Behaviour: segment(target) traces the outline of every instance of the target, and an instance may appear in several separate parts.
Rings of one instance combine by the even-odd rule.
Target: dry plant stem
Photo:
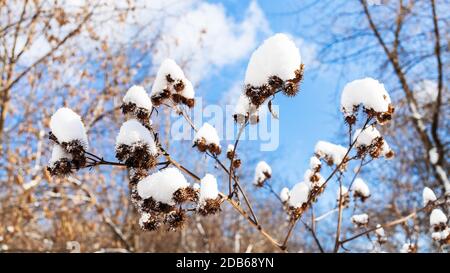
[[[343,159],[334,169],[330,175],[327,178],[323,184],[320,188],[323,189],[326,185],[341,167],[341,166],[349,161],[346,159],[355,144],[358,139],[359,135],[358,135],[353,142],[351,142]],[[301,217],[297,219],[292,221],[286,236],[283,242],[283,247],[286,248],[286,245],[291,235],[294,228],[295,228],[296,224]],[[362,130],[366,129],[368,125],[372,118],[368,117],[365,122],[363,127]],[[312,196],[310,196],[307,203],[310,204],[312,201]]]
[[[126,164],[119,162],[115,162],[104,160],[103,157],[100,157],[90,152],[83,150],[85,151],[83,151],[86,156],[86,158],[92,161],[92,162],[87,163],[83,168],[91,168],[97,166],[102,165],[119,166],[126,167]],[[60,145],[60,143],[55,139],[51,138],[56,144]]]
[[[312,218],[311,220],[312,226],[309,226],[305,221],[301,220],[307,230],[310,231],[314,239],[314,240],[318,247],[321,253],[324,253],[323,247],[322,247],[320,242],[315,231],[314,222],[314,216],[312,212],[311,216]],[[266,183],[265,185],[264,183],[264,188],[268,189],[271,194],[278,200],[279,200],[282,206],[283,206],[283,202],[279,196],[274,190],[272,186],[270,184]],[[290,230],[292,233],[294,226],[290,226]],[[287,248],[283,249],[286,250],[286,249]]]
[[[430,0],[432,9],[433,22],[435,39],[435,54],[438,73],[438,91],[435,110],[433,115],[432,130],[432,136],[436,143],[439,155],[439,159],[442,161],[444,154],[443,150],[443,146],[439,137],[438,133],[439,119],[439,115],[442,102],[443,80],[444,73],[443,70],[440,41],[440,35],[438,23],[438,18],[436,10],[436,5],[435,0]]]
[[[233,147],[232,155],[230,160],[229,175],[229,196],[231,197],[233,196],[232,185],[232,177],[234,174],[233,170],[235,154],[236,154],[238,144],[241,136],[244,130],[248,123],[247,119],[241,126],[239,130],[238,134]]]
[[[236,176],[229,173],[228,170],[222,162],[218,159],[216,155],[212,155],[208,154],[210,156],[216,160],[216,161],[219,165],[225,172],[227,174],[232,177],[233,180],[242,194],[242,196],[243,196],[247,206],[248,207],[253,218],[256,224],[260,223],[259,222],[255,213],[250,202],[239,181],[237,177]]]
[[[322,246],[313,227],[309,226],[307,223],[302,220],[301,220],[307,230],[310,231],[316,244],[318,247],[320,252],[323,253],[324,253],[324,250]],[[311,222],[314,223],[314,221]]]
[[[248,220],[250,224],[257,228],[260,233],[273,245],[280,249],[281,250],[285,250],[286,248],[271,236],[268,232],[263,229],[261,225],[260,225],[251,219],[248,215],[242,208],[242,207],[233,200],[227,196],[222,193],[220,193],[233,207],[237,211]]]
[[[213,158],[216,162],[225,172],[229,177],[231,177],[236,184],[238,188],[241,192],[243,196],[247,206],[249,209],[254,221],[257,225],[259,223],[257,217],[247,196],[240,184],[238,178],[233,174],[229,172],[229,171],[222,162],[218,159],[217,155],[209,154],[211,153],[206,152],[206,154]],[[197,131],[194,124],[189,116],[185,113],[183,109],[180,110],[180,111],[186,120],[194,131]]]
[[[243,195],[245,199],[254,218],[250,217],[245,210],[243,210],[241,206],[225,194],[221,193],[220,194],[222,198],[231,204],[234,209],[247,219],[250,224],[256,227],[261,234],[273,245],[282,250],[286,249],[281,247],[283,246],[278,242],[265,230],[262,227],[257,220],[251,207],[250,203],[245,194],[242,190],[237,180],[233,175],[233,179],[237,184]],[[167,161],[197,181],[201,181],[200,177],[195,174],[172,158],[171,158],[170,154],[161,147],[160,148]],[[220,161],[216,156],[209,155],[214,158],[225,171],[228,172],[226,168]],[[188,116],[182,115],[186,118]],[[194,124],[192,122],[190,124]]]
[[[334,253],[338,252],[339,248],[340,233],[342,221],[342,178],[342,173],[339,177],[338,182],[339,180],[339,195],[338,214],[338,219],[336,231],[335,240]]]
[[[278,195],[270,184],[271,183],[266,183],[265,182],[264,187],[269,190],[270,193],[274,195],[274,197],[278,199],[281,203],[283,206],[283,203],[279,195]]]
[[[281,244],[276,240],[265,230],[255,221],[249,216],[245,210],[243,210],[241,206],[228,196],[222,193],[219,193],[222,198],[232,205],[232,207],[246,219],[247,219],[250,224],[257,228],[260,233],[273,245],[282,250],[284,250],[285,249],[281,248]],[[165,155],[167,160],[169,161],[176,167],[190,176],[197,181],[201,180],[199,177],[176,161],[171,158],[169,154]]]
[[[362,167],[364,166],[364,162],[365,156],[363,155],[361,159],[360,163],[357,170],[353,176],[352,180],[351,181],[348,188],[349,190],[350,192],[352,187],[352,186],[354,183],[354,182],[361,171]]]
[[[405,222],[411,218],[416,216],[419,212],[445,204],[445,195],[444,197],[440,197],[433,205],[429,205],[416,210],[405,216],[389,222],[381,225],[382,228],[386,228],[401,224]],[[340,241],[341,246],[348,242],[352,241],[371,232],[372,232],[379,228],[380,227],[373,227],[362,232],[347,239]]]

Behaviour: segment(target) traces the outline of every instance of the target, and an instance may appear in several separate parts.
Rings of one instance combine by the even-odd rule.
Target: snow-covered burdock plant
[[[391,119],[395,109],[391,103],[390,97],[383,84],[372,78],[365,78],[363,79],[355,80],[347,84],[344,88],[341,98],[341,109],[345,116],[346,120],[349,124],[354,124],[356,120],[356,116],[359,108],[362,105],[364,112],[370,117],[375,117],[380,124],[384,124]]]
[[[289,188],[285,187],[280,191],[280,192],[279,196],[281,201],[284,203],[285,203],[289,200],[290,196],[289,197],[290,193]]]
[[[287,35],[279,33],[265,40],[262,45],[253,52],[248,65],[245,76],[245,85],[246,83],[245,93],[249,98],[252,104],[259,106],[268,98],[275,95],[278,91],[282,91],[286,96],[295,96],[298,91],[300,82],[303,76],[303,66],[301,62],[301,56],[299,50],[291,39]]]
[[[430,216],[430,225],[434,228],[441,228],[446,225],[447,221],[447,216],[439,209],[433,209]]]
[[[171,102],[175,104],[181,103],[189,107],[193,107],[195,102],[194,98],[195,92],[192,84],[185,76],[181,68],[177,65],[175,61],[171,59],[166,59],[161,64],[157,73],[155,81],[153,84],[151,92],[151,100],[156,107],[162,104],[162,103]]]
[[[227,157],[231,162],[232,160],[233,168],[239,168],[241,165],[241,161],[238,157],[236,153],[234,145],[230,144],[229,144],[227,148]]]
[[[362,156],[368,153],[373,158],[377,158],[384,155],[388,159],[393,157],[394,153],[374,125],[371,125],[364,129],[357,129],[354,136],[355,146],[358,151],[358,156]]]
[[[359,199],[363,202],[368,198],[370,197],[370,191],[368,186],[364,181],[364,180],[360,178],[356,178],[352,186],[351,190],[353,191],[354,197]]]
[[[197,192],[191,187],[182,173],[176,168],[170,167],[159,171],[158,171],[144,178],[137,183],[137,192],[141,200],[139,202],[139,210],[141,213],[141,227],[145,229],[156,229],[163,223],[167,224],[170,229],[175,229],[182,227],[186,218],[184,209],[175,207],[189,201],[195,202],[197,199]]]
[[[200,152],[204,152],[208,151],[212,154],[217,155],[221,153],[221,150],[220,139],[217,132],[215,128],[208,123],[204,123],[202,127],[199,129],[194,138],[194,146],[196,146]]]
[[[221,199],[219,192],[216,178],[211,174],[206,174],[200,183],[200,189],[198,207],[197,209],[200,214],[204,215],[213,214],[217,213],[220,209]]]
[[[441,244],[449,243],[450,241],[450,229],[447,224],[448,219],[446,215],[444,214],[442,210],[438,209],[433,209],[430,216],[430,225],[433,231],[431,236],[433,240]]]
[[[423,206],[425,207],[429,205],[430,204],[434,203],[437,199],[437,198],[435,194],[432,189],[428,188],[430,187],[425,187],[423,190],[422,196],[423,202]]]
[[[402,253],[416,253],[418,249],[416,244],[412,243],[404,243],[400,251]]]
[[[354,223],[356,227],[366,227],[368,225],[369,221],[369,217],[366,213],[362,214],[353,215],[351,218],[352,223]]]
[[[295,185],[294,186],[289,192],[288,194],[289,198],[288,203],[289,201],[289,206],[292,211],[292,216],[294,219],[298,219],[307,207],[309,200],[309,196],[310,190],[308,184],[304,182],[300,182]]]
[[[137,188],[139,196],[144,200],[150,199],[151,198],[155,201],[163,204],[172,206],[175,205],[176,201],[180,203],[186,201],[186,198],[180,198],[179,194],[174,194],[178,191],[181,191],[190,186],[183,174],[177,169],[170,167],[156,172],[139,181]]]
[[[150,113],[152,109],[152,103],[147,93],[143,87],[135,85],[131,87],[123,98],[123,103],[121,107],[122,111],[124,115],[130,115],[145,123],[150,122]]]
[[[299,50],[291,39],[283,34],[276,34],[268,39],[253,52],[247,68],[242,93],[238,100],[233,116],[240,130],[233,144],[228,145],[225,155],[221,155],[220,139],[215,128],[206,122],[200,129],[196,127],[187,110],[194,105],[194,88],[179,66],[172,59],[166,59],[159,68],[149,96],[142,86],[133,86],[126,92],[121,105],[124,121],[117,135],[115,153],[118,162],[107,161],[89,151],[87,133],[79,115],[67,108],[61,108],[52,117],[50,123],[51,131],[50,138],[55,144],[48,168],[50,175],[63,176],[81,168],[92,168],[102,165],[125,167],[129,176],[130,200],[141,216],[136,221],[143,230],[155,230],[163,226],[170,230],[178,230],[193,215],[205,216],[220,213],[222,204],[227,203],[278,250],[286,250],[297,223],[301,222],[314,236],[318,249],[325,251],[320,242],[322,237],[314,232],[320,220],[337,212],[336,230],[333,251],[338,252],[349,242],[374,232],[380,244],[385,240],[384,229],[403,223],[420,212],[433,210],[430,221],[433,231],[432,238],[441,244],[448,241],[447,216],[435,207],[443,205],[442,198],[438,198],[428,190],[424,190],[424,207],[405,217],[370,228],[367,214],[358,212],[359,199],[366,202],[372,192],[377,192],[376,186],[371,189],[358,177],[363,167],[373,160],[382,160],[393,156],[393,152],[376,127],[393,119],[394,108],[384,85],[373,79],[367,78],[348,83],[342,91],[340,108],[348,134],[345,140],[329,141],[319,140],[310,155],[309,166],[298,179],[299,183],[290,188],[284,185],[281,191],[273,188],[273,183],[267,183],[267,179],[276,177],[278,173],[260,158],[256,167],[254,178],[249,178],[248,184],[252,182],[262,190],[267,190],[278,199],[289,223],[285,235],[280,239],[265,228],[246,192],[246,186],[236,171],[251,173],[238,156],[239,140],[246,127],[257,123],[259,109],[265,102],[272,113],[271,103],[277,93],[281,92],[289,97],[297,94],[304,70]],[[192,146],[214,161],[218,174],[198,175],[169,153],[151,120],[158,118],[156,107],[167,107],[183,117],[195,133]],[[337,187],[337,201],[329,211],[316,218],[312,207],[327,189],[329,183]],[[359,233],[341,238],[343,225],[351,222],[365,230],[357,229]],[[343,210],[353,205],[353,215],[346,223]],[[405,251],[414,252],[418,249],[413,244],[408,244]],[[354,174],[346,175],[347,170],[355,165]],[[357,115],[361,106],[365,114]],[[355,198],[351,201],[349,187]],[[221,159],[230,161],[228,167]],[[311,218],[303,216],[308,213]],[[374,211],[366,211],[372,215]]]
[[[155,166],[156,162],[156,158],[158,153],[153,135],[151,133],[147,128],[138,121],[134,119],[130,119],[122,124],[118,135],[116,139],[116,158],[127,165],[128,167],[149,169]]]
[[[50,137],[55,143],[51,159],[48,170],[53,175],[65,175],[70,173],[73,169],[78,170],[86,165],[86,159],[85,152],[88,148],[88,139],[85,127],[79,115],[69,108],[64,107],[57,110],[52,116],[50,122],[50,126],[51,132],[49,133]]]
[[[66,151],[63,147],[58,144],[54,144],[50,160],[49,161],[48,168],[47,168],[51,175],[59,176],[63,176],[71,173],[72,171],[72,159],[73,159],[72,155],[67,152]]]
[[[350,195],[347,187],[342,185],[337,189],[336,194],[336,200],[339,206],[340,203],[340,206],[345,208],[349,206],[351,200],[350,199]]]
[[[324,159],[327,164],[331,166],[331,165],[335,165],[337,166],[342,165],[338,168],[343,169],[345,169],[346,166],[344,158],[345,158],[347,153],[347,149],[343,146],[334,144],[326,141],[319,141],[318,143],[317,141],[315,148],[315,152],[316,156],[320,159]]]
[[[387,241],[387,237],[384,228],[379,224],[377,224],[376,228],[375,233],[377,237],[377,241],[380,245],[385,243]]]
[[[233,116],[235,121],[240,124],[243,124],[249,120],[250,124],[255,124],[259,122],[259,114],[257,106],[251,103],[249,97],[245,94],[241,94],[237,102],[234,110],[234,114]]]
[[[255,125],[259,120],[258,108],[268,100],[270,99],[268,105],[270,112],[275,115],[272,111],[272,101],[279,91],[288,96],[295,96],[298,92],[303,77],[304,67],[301,60],[301,55],[299,50],[295,44],[286,34],[278,33],[267,39],[253,52],[247,67],[244,81],[245,87],[243,93],[239,98],[235,107],[234,116],[235,121],[244,126],[248,122]]]
[[[263,186],[265,181],[271,178],[272,174],[272,170],[270,166],[267,162],[263,161],[259,161],[255,169],[254,182],[253,180],[254,185],[258,187],[262,187]]]

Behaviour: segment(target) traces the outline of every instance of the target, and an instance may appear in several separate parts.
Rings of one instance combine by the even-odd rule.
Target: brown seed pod
[[[61,145],[63,148],[67,153],[71,154],[72,158],[71,163],[73,168],[78,169],[84,167],[86,163],[85,151],[84,147],[87,146],[79,140],[73,140],[69,142],[62,142]]]
[[[222,202],[222,201],[221,197],[217,197],[216,199],[211,199],[205,200],[202,205],[198,207],[197,212],[202,215],[204,216],[208,215],[212,215],[215,214],[221,210],[220,206]]]
[[[392,106],[394,105],[389,104],[387,112],[381,112],[377,113],[376,117],[378,122],[381,124],[384,124],[388,122],[392,119],[392,115],[394,114],[395,108]]]
[[[354,115],[350,115],[345,117],[345,121],[348,125],[352,125],[356,123],[356,116]]]
[[[47,169],[51,176],[63,177],[68,175],[72,173],[72,162],[65,158],[63,158],[55,162],[50,166],[47,167]]]
[[[173,195],[173,199],[176,203],[180,204],[185,202],[188,201],[196,202],[198,199],[198,195],[197,191],[190,187],[185,187],[187,188],[182,188],[177,190]]]
[[[206,152],[207,150],[210,152],[215,155],[219,155],[221,152],[221,148],[217,145],[213,143],[207,144],[206,140],[202,137],[202,138],[196,140],[194,144],[194,147],[197,147],[200,152]]]
[[[143,215],[142,213],[140,220],[139,219],[139,224],[142,230],[149,231],[153,231],[158,230],[161,225],[161,220],[151,214],[145,213]]]
[[[299,219],[303,213],[308,208],[308,204],[304,203],[303,203],[301,207],[289,207],[289,209],[291,220],[293,220],[295,221]]]
[[[293,79],[288,80],[285,82],[283,87],[282,90],[285,95],[290,97],[294,96],[298,93],[300,84],[303,79],[304,69],[304,64],[301,64],[298,70],[295,71],[295,78]]]
[[[241,160],[237,158],[238,159],[234,159],[233,164],[233,168],[237,169],[238,168],[241,166]]]
[[[175,84],[174,83],[173,87],[176,92],[180,92],[184,89],[185,85],[183,81],[181,80],[177,80]]]
[[[118,145],[116,148],[116,158],[121,161],[125,163],[129,168],[144,169],[149,169],[153,168],[156,164],[156,156],[150,153],[148,143],[136,142],[132,146],[123,144]]]
[[[164,223],[167,225],[169,230],[177,230],[183,228],[184,225],[186,221],[187,217],[184,210],[180,209],[178,209],[172,211],[165,215]]]
[[[158,106],[162,104],[166,99],[170,98],[170,90],[168,89],[164,89],[163,92],[159,93],[156,95],[152,95],[151,98],[152,103],[154,106]]]
[[[191,98],[188,99],[183,97],[182,103],[189,107],[190,108],[194,107],[195,103],[195,99]]]

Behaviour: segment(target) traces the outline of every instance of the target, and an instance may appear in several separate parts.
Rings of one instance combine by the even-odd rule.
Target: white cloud
[[[219,69],[225,65],[238,61],[249,54],[252,49],[254,49],[258,41],[258,34],[268,32],[268,23],[262,11],[256,2],[252,2],[249,6],[243,21],[238,22],[231,17],[227,16],[224,7],[220,4],[215,4],[204,2],[198,2],[191,5],[191,9],[177,17],[170,17],[164,23],[160,40],[157,43],[155,54],[153,55],[154,63],[158,64],[165,58],[170,57],[174,59],[182,65],[187,67],[186,72],[188,76],[194,83],[198,82],[214,69]]]

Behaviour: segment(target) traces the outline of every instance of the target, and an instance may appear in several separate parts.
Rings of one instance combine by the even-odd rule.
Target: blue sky
[[[291,99],[279,94],[274,102],[280,106],[280,146],[275,152],[261,152],[261,158],[267,160],[273,167],[275,172],[282,170],[279,174],[290,186],[298,181],[308,167],[308,162],[314,150],[315,143],[319,140],[335,140],[337,134],[342,127],[342,119],[338,113],[340,88],[343,84],[338,84],[338,78],[329,72],[320,72],[306,68],[305,77],[298,95]],[[305,39],[312,34],[306,29],[299,29],[298,16],[285,14],[290,10],[298,8],[294,1],[283,1],[283,5],[279,5],[279,1],[264,1],[258,1],[259,7],[263,10],[272,32],[284,32],[303,39],[313,47],[314,43]],[[221,70],[220,74],[203,81],[198,90],[203,93],[208,93],[207,99],[212,101],[223,96],[223,92],[229,91],[236,82],[242,82],[244,78],[248,57],[238,63],[228,66]],[[239,21],[243,19],[244,13],[251,1],[232,0],[228,1],[222,1],[212,0],[213,3],[221,3],[226,9],[226,13]],[[214,89],[214,92],[204,91]],[[304,53],[301,58],[306,59]],[[266,37],[258,37],[262,40]],[[275,157],[281,159],[275,161]],[[270,162],[272,158],[274,162]],[[283,170],[291,170],[287,172]]]

